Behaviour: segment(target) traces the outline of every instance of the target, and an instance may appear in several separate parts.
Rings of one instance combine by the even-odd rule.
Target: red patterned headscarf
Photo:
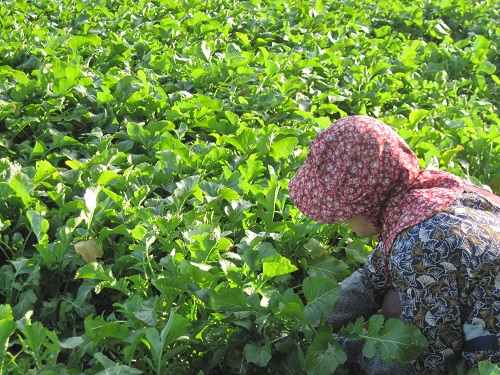
[[[339,120],[315,138],[311,143],[306,161],[298,170],[289,185],[289,194],[293,202],[305,215],[318,222],[325,223],[334,223],[344,221],[360,214],[364,216],[380,230],[380,238],[386,251],[389,251],[396,236],[399,232],[433,216],[442,210],[464,191],[465,185],[461,179],[444,171],[420,169],[417,157],[404,141],[392,128],[380,121],[366,116],[351,116]]]

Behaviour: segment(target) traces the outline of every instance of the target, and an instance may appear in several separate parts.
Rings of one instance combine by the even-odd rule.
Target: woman
[[[500,362],[499,340],[500,332],[500,197],[468,185],[461,179],[444,171],[419,169],[418,159],[402,138],[386,124],[367,116],[351,116],[339,120],[312,141],[306,160],[290,182],[289,193],[293,202],[305,215],[321,223],[345,222],[361,236],[379,235],[379,243],[369,257],[362,274],[354,273],[353,279],[358,280],[368,296],[359,314],[368,315],[376,312],[378,305],[372,301],[385,297],[386,316],[395,316],[418,327],[427,338],[430,347],[416,360],[411,363],[413,373],[432,374],[446,374],[451,362],[461,355],[466,361],[469,368],[476,367],[479,361],[488,360],[494,363]],[[354,318],[355,313],[342,311],[342,301],[333,310],[333,321],[338,325]],[[340,316],[335,317],[338,307]]]

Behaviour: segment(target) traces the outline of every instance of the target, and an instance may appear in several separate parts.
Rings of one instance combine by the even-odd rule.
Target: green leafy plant
[[[499,28],[495,22],[498,2],[430,1],[420,5],[389,1],[353,0],[337,2],[302,0],[287,2],[171,0],[26,2],[10,0],[0,5],[0,343],[0,373],[139,374],[323,374],[341,372],[346,355],[326,322],[342,281],[363,264],[374,242],[357,238],[343,225],[322,226],[303,217],[288,199],[287,183],[304,159],[310,139],[340,116],[367,113],[391,124],[419,155],[422,167],[445,169],[499,194],[500,190],[498,91]],[[344,327],[339,336],[365,342],[364,353],[370,357],[378,347],[384,360],[411,361],[425,346],[414,327],[376,317]],[[485,362],[477,370],[487,374],[495,369]]]

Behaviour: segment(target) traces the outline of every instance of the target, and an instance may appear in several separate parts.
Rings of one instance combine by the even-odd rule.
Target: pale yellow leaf
[[[87,262],[96,262],[97,258],[101,258],[103,254],[101,248],[100,250],[95,239],[91,239],[86,241],[82,241],[75,244],[75,251],[81,255],[83,259]]]

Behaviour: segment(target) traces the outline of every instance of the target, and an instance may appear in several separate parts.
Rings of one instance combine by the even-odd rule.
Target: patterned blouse
[[[429,342],[428,350],[412,363],[417,374],[448,374],[448,363],[460,356],[464,357],[469,367],[477,367],[478,361],[487,360],[500,364],[500,351],[464,351],[464,327],[468,327],[466,332],[473,331],[500,336],[500,207],[474,191],[466,191],[442,212],[425,221],[399,233],[394,242],[390,252],[389,267],[391,283],[399,293],[403,307],[401,319],[419,327]],[[365,267],[365,286],[381,295],[387,288],[383,245],[379,244],[370,255]]]

